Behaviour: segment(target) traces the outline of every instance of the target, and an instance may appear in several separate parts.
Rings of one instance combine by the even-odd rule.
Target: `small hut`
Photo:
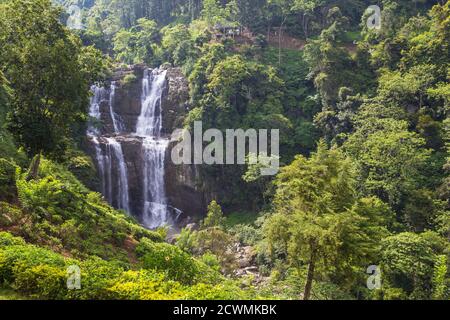
[[[226,23],[217,23],[214,27],[214,36],[216,40],[222,39],[225,38],[233,38],[241,35],[241,28],[240,26],[236,26],[236,24],[228,22],[224,22]]]

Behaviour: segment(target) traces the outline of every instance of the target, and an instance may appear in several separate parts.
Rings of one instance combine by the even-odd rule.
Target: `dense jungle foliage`
[[[385,299],[449,299],[450,231],[450,119],[450,0],[57,0],[0,0],[0,299]],[[185,127],[202,120],[204,128],[280,129],[280,173],[274,177],[261,176],[258,167],[246,166],[202,166],[201,175],[220,181],[220,197],[211,203],[197,230],[186,228],[169,245],[166,228],[148,231],[123,212],[111,208],[100,194],[88,189],[96,175],[93,160],[80,148],[85,135],[91,84],[104,82],[117,65],[142,63],[155,67],[164,64],[180,67],[189,81],[190,101]],[[251,250],[256,270],[246,275],[238,274],[239,262],[232,250],[237,246]],[[66,290],[67,267],[78,264],[82,273],[82,290]],[[373,29],[366,24],[372,13],[366,9],[375,3],[381,7],[381,27]],[[375,265],[381,273],[381,287],[368,289],[368,267]],[[71,29],[66,26],[73,17],[75,4],[83,28]],[[240,29],[238,36],[224,34],[221,29]]]

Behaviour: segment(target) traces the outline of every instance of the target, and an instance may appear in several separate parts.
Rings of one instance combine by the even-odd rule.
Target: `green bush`
[[[0,227],[8,227],[16,224],[20,222],[20,220],[23,216],[23,212],[18,208],[11,205],[5,202],[0,202]]]
[[[22,271],[24,269],[17,269],[16,265],[24,265],[30,268],[35,266],[44,265],[63,268],[66,264],[65,259],[61,256],[48,250],[29,245],[12,245],[0,249],[0,283],[7,284],[13,284],[17,276],[16,272]],[[21,240],[12,240],[16,242]]]
[[[243,291],[235,282],[226,280],[216,271],[211,268],[211,264],[218,266],[213,256],[204,255],[203,261],[197,261],[176,247],[162,243],[154,243],[147,239],[143,238],[136,250],[137,255],[141,258],[146,269],[136,270],[127,270],[120,262],[106,261],[96,257],[90,257],[83,261],[65,258],[60,254],[25,243],[23,239],[15,237],[8,233],[1,232],[0,237],[0,286],[5,286],[13,289],[29,298],[50,299],[71,299],[82,300],[127,299],[154,300],[171,299],[250,299],[255,297],[253,290]],[[73,265],[79,266],[81,273],[81,290],[67,290],[67,267]]]
[[[117,279],[125,270],[117,263],[105,261],[99,258],[92,257],[87,260],[77,263],[81,271],[81,290],[75,290],[68,292],[68,299],[85,300],[99,300],[112,299],[113,297],[109,289],[109,288],[113,286]]]
[[[238,241],[245,245],[255,245],[258,241],[262,240],[263,237],[261,229],[257,229],[257,228],[250,225],[241,224],[237,224],[239,225],[236,225],[230,229],[230,233],[235,236]]]
[[[64,299],[68,290],[66,286],[66,273],[64,268],[45,265],[30,266],[24,262],[20,262],[14,266],[13,271],[15,279],[14,281],[13,288],[33,298],[58,299]]]
[[[220,272],[220,270],[221,268],[219,259],[214,254],[207,252],[200,257],[200,261],[202,262],[213,270]]]
[[[67,159],[68,169],[69,171],[74,174],[76,178],[80,180],[83,184],[91,189],[95,190],[95,189],[99,182],[97,172],[94,163],[90,157],[82,153],[77,153]]]
[[[195,239],[195,235],[191,230],[183,228],[181,231],[181,233],[177,236],[176,241],[176,245],[181,249],[186,252],[191,253],[194,251]]]
[[[137,79],[136,75],[132,74],[127,74],[123,79],[121,82],[121,83],[124,87],[128,87],[129,86],[137,81]]]
[[[55,299],[111,299],[112,295],[109,289],[124,271],[118,263],[105,261],[98,258],[90,258],[84,261],[79,261],[71,259],[67,259],[49,250],[36,247],[32,245],[26,245],[22,239],[14,237],[7,233],[0,233],[0,284],[7,285],[28,296],[36,298]],[[67,275],[67,267],[72,265],[80,266],[81,274],[81,290],[68,290],[66,285]]]
[[[23,245],[26,243],[25,242],[22,238],[16,237],[15,238],[12,234],[5,232],[0,232],[0,249],[4,248],[8,246],[16,246]]]
[[[217,285],[212,285],[201,283],[187,289],[184,299],[189,300],[252,300],[256,297],[251,292],[242,290],[235,282],[231,281],[226,281]]]
[[[130,300],[173,300],[183,298],[182,288],[183,289],[180,283],[172,281],[166,278],[164,274],[146,270],[141,270],[139,271],[127,271],[120,276],[109,290],[111,293],[113,299]]]
[[[136,253],[140,259],[145,269],[152,270],[156,270],[162,272],[166,272],[169,278],[184,283],[191,283],[193,282],[198,271],[196,261],[190,256],[177,247],[166,243],[154,243],[144,237],[136,248]]]

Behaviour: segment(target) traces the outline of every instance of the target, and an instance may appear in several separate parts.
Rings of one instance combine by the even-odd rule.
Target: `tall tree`
[[[0,65],[14,92],[11,101],[12,110],[9,119],[9,128],[15,136],[18,143],[23,146],[29,155],[34,155],[42,153],[55,155],[60,154],[64,147],[64,138],[70,136],[71,124],[75,120],[82,120],[85,116],[86,110],[89,100],[89,89],[91,82],[106,71],[102,61],[102,56],[95,49],[83,48],[79,39],[60,23],[61,11],[53,6],[49,0],[23,1],[12,0],[0,4]]]
[[[317,151],[308,159],[299,155],[292,164],[282,169],[276,181],[275,214],[269,218],[265,225],[265,232],[271,245],[279,244],[284,249],[292,266],[301,269],[306,263],[307,269],[307,275],[303,299],[310,300],[313,281],[324,271],[326,265],[334,265],[337,271],[334,275],[339,279],[339,274],[345,274],[344,270],[354,269],[348,265],[349,260],[361,267],[365,258],[369,260],[374,257],[378,247],[377,243],[387,232],[383,227],[387,218],[382,216],[389,210],[377,199],[358,201],[355,190],[355,172],[350,160],[343,155],[341,151],[334,149],[328,150],[323,140],[319,145]]]

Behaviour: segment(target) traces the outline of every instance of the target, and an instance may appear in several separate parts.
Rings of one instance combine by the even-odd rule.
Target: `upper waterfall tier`
[[[161,107],[162,99],[166,83],[167,70],[155,69],[151,71],[147,69],[144,73],[142,81],[141,114],[139,115],[136,127],[136,135],[145,137],[147,136],[156,137],[160,137],[162,132],[162,114]]]

